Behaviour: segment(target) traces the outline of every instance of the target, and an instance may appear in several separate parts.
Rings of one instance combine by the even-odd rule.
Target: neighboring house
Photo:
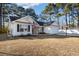
[[[48,34],[57,34],[59,32],[59,28],[57,23],[55,22],[53,23],[48,26],[44,27],[44,32]]]
[[[39,32],[39,28],[40,28],[38,23],[30,16],[25,16],[25,17],[18,19],[9,23],[9,34],[13,36],[28,35],[37,35]]]

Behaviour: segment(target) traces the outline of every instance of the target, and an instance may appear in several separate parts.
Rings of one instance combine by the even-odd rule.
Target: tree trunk
[[[67,35],[67,31],[68,27],[67,18],[67,12],[65,16],[66,20],[65,19],[66,23],[66,37]]]
[[[73,18],[72,17],[73,21],[73,29],[75,26],[75,22]]]
[[[4,17],[5,17],[3,13],[3,19],[2,24],[3,22],[3,28],[5,28]]]
[[[0,30],[2,27],[2,3],[0,3]]]
[[[78,22],[77,24],[78,30],[79,28],[79,11],[77,10],[78,21],[76,22]]]
[[[42,33],[44,33],[44,27],[42,25]]]
[[[60,30],[60,28],[59,17],[57,17],[58,25]]]
[[[78,21],[77,26],[79,30],[79,14],[78,16],[78,20],[77,23]]]
[[[79,30],[79,18],[78,16],[78,20],[77,23],[78,21],[77,26]]]
[[[59,15],[57,18],[59,29],[60,29],[59,17]],[[58,14],[58,9],[57,7],[56,12]]]
[[[70,12],[69,14],[69,29],[70,27]]]

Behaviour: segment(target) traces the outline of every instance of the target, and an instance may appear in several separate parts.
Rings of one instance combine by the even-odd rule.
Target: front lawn
[[[66,55],[79,55],[79,38],[71,37],[67,37],[69,38],[46,38],[48,39],[45,38],[41,39],[37,38],[39,39],[35,38],[36,39],[32,38],[34,39],[25,38],[27,39],[23,38],[25,39],[20,38],[22,39],[10,40],[4,41],[0,41],[0,55],[23,55],[38,56],[40,55],[45,56],[49,56],[47,55],[51,56],[50,55],[54,56],[55,54],[55,56]]]

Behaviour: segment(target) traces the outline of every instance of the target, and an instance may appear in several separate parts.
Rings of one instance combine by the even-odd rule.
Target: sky
[[[20,3],[17,5],[22,6],[26,9],[29,8],[33,8],[34,9],[36,14],[39,15],[40,15],[42,11],[45,7],[47,4],[48,3]]]
[[[47,7],[47,3],[18,3],[19,6],[23,6],[25,9],[29,8],[33,8],[34,9],[36,14],[39,15],[40,15],[43,10],[45,7],[46,5]],[[65,20],[62,20],[66,18],[63,16],[61,18],[60,16],[60,21],[58,22],[62,23],[60,24],[65,23]],[[62,12],[62,10],[59,11]],[[57,19],[52,19],[55,20]],[[69,21],[69,20],[68,19],[68,21]]]
[[[47,4],[45,3],[41,3],[43,4],[40,4],[32,8],[36,11],[34,12],[39,15],[40,13],[41,15],[41,13]]]

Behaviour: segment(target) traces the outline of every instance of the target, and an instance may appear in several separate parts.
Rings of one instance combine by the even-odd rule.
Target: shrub
[[[74,28],[75,27],[74,23],[69,24],[70,27]]]
[[[8,29],[7,27],[2,27],[4,28],[0,28],[0,34],[7,33]]]

